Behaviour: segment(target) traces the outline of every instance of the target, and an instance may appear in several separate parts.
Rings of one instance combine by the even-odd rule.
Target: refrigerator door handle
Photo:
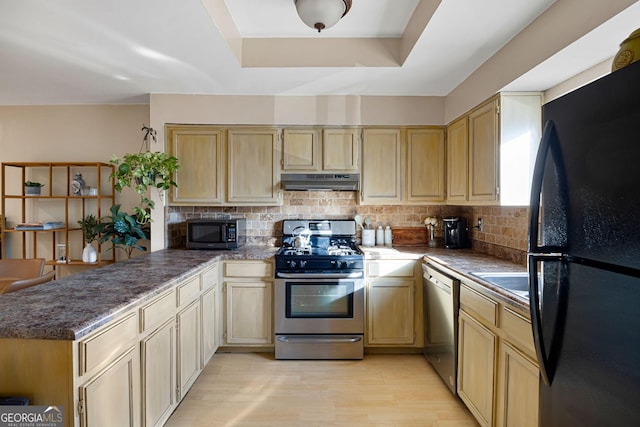
[[[529,288],[530,310],[534,343],[538,361],[541,376],[545,384],[550,385],[549,372],[548,366],[549,362],[546,355],[546,350],[544,345],[541,318],[540,314],[538,273],[537,270],[537,263],[538,257],[530,254],[529,261]]]
[[[554,201],[554,210],[561,218],[566,218],[567,206],[567,198],[565,190],[565,183],[562,159],[556,127],[553,120],[549,120],[545,125],[537,155],[532,178],[530,205],[528,248],[529,253],[565,253],[566,239],[554,245],[543,244],[539,246],[541,204],[543,183],[546,173],[556,176],[556,184],[558,188],[558,196]],[[566,235],[566,220],[558,224],[554,224],[554,235]],[[553,166],[554,170],[546,170],[548,156],[552,162],[549,166]],[[549,206],[551,200],[544,205]]]
[[[564,259],[562,255],[558,254],[546,254],[544,255],[529,255],[528,269],[529,277],[529,289],[530,311],[534,343],[541,377],[545,384],[550,386],[553,380],[560,342],[562,338],[564,326],[564,311],[566,304],[564,296],[566,289],[557,289],[555,291],[559,297],[556,301],[558,307],[548,308],[548,311],[558,310],[556,311],[561,314],[555,319],[552,337],[544,337],[542,318],[542,310],[541,299],[543,292],[541,292],[539,277],[545,273],[543,271],[539,271],[538,266],[540,262],[556,262],[563,263]],[[549,348],[545,345],[546,341],[551,343]],[[544,338],[550,338],[550,341]]]
[[[538,251],[539,222],[540,218],[540,202],[545,164],[550,143],[550,136],[554,126],[553,121],[549,121],[545,125],[537,155],[532,178],[530,205],[528,248],[529,253]]]

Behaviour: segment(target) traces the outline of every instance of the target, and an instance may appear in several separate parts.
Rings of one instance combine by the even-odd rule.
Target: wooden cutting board
[[[394,246],[428,245],[428,236],[426,227],[392,227],[393,241]]]

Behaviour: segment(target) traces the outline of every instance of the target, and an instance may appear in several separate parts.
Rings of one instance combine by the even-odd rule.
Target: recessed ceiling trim
[[[397,67],[401,65],[401,60],[399,56],[401,39],[369,38],[347,38],[316,39],[300,38],[278,39],[245,38],[243,42],[242,55],[242,67],[357,67],[361,66],[370,67]]]
[[[202,0],[205,7],[211,18],[227,42],[231,50],[241,66],[249,68],[309,67],[402,67],[442,0],[421,0],[413,13],[401,38],[242,38],[240,33],[226,5],[224,0]]]

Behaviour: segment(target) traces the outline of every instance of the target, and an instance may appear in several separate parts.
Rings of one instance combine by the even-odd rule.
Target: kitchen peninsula
[[[218,266],[221,261],[257,261],[271,259],[277,248],[269,246],[248,246],[236,251],[205,251],[166,249],[100,268],[84,272],[47,284],[0,297],[0,395],[16,395],[28,397],[33,405],[57,405],[64,408],[66,425],[101,425],[107,418],[110,425],[139,425],[143,419],[148,424],[166,420],[217,349],[215,317],[211,313],[223,305],[217,302],[218,284],[222,274]],[[372,248],[365,251],[367,260],[410,256],[420,262],[423,256],[466,280],[469,271],[524,270],[524,266],[468,250],[453,251],[444,249],[415,247],[399,248]],[[476,283],[507,305],[512,304],[519,311],[526,310],[527,302],[522,298],[484,283]]]

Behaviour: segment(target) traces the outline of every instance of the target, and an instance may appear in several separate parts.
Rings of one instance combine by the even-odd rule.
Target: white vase
[[[97,260],[97,252],[95,248],[93,247],[91,243],[87,243],[84,249],[83,250],[82,257],[82,261],[86,263],[95,263]]]

